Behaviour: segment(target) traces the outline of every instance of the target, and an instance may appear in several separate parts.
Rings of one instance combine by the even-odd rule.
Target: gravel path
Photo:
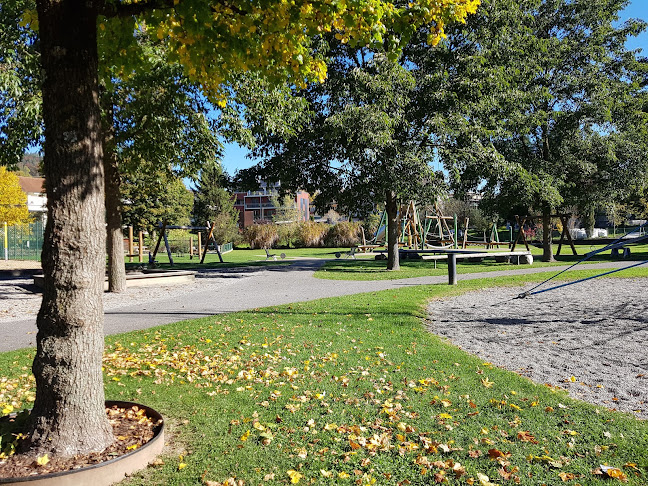
[[[642,419],[648,419],[648,302],[645,297],[648,286],[648,279],[597,279],[521,299],[510,300],[527,289],[515,288],[496,288],[467,294],[443,301],[435,301],[430,304],[430,331],[446,338],[462,349],[498,366],[520,373],[538,383],[547,383],[567,389],[572,397],[628,412]]]
[[[539,383],[548,383],[566,388],[576,398],[631,412],[644,419],[648,419],[648,301],[640,298],[648,289],[648,279],[597,279],[524,299],[511,300],[525,289],[497,288],[430,303],[431,331],[448,338],[463,349],[497,365],[513,370]],[[313,272],[323,261],[301,261],[289,265],[199,272],[194,283],[184,285],[130,288],[122,294],[104,293],[105,323],[106,334],[119,333],[191,318],[266,306],[415,285],[447,283],[447,277],[424,277],[400,280],[359,282],[314,279]],[[35,345],[35,319],[42,296],[32,284],[32,279],[11,277],[0,281],[0,352]],[[459,280],[539,272],[558,272],[560,267],[550,269],[521,266],[486,274],[459,274]],[[611,268],[625,265],[626,261],[606,264],[593,264],[587,268]]]

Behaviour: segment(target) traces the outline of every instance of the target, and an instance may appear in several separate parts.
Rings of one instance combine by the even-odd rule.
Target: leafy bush
[[[278,244],[290,248],[291,245],[295,246],[297,238],[299,227],[299,223],[295,222],[288,223],[276,224],[279,236],[278,240]]]
[[[263,248],[267,249],[272,248],[279,239],[278,225],[266,223],[258,223],[247,227],[245,230],[244,237],[250,246],[251,249],[259,248]]]
[[[345,221],[339,222],[329,228],[325,238],[325,242],[326,246],[335,247],[349,247],[357,245],[360,243],[360,223]]]
[[[215,226],[214,231],[214,239],[221,245],[231,242],[235,244],[239,242],[240,236],[238,226],[238,219],[237,215],[226,213],[217,214],[214,219]],[[208,235],[208,231],[204,232],[203,239]]]
[[[197,245],[197,236],[192,234],[187,230],[175,229],[167,230],[167,237],[169,242],[170,250],[174,253],[182,252],[183,253],[189,253],[190,239],[192,236],[194,240],[194,246]],[[159,251],[164,252],[165,250],[163,241],[161,244]]]
[[[296,244],[300,247],[318,247],[323,246],[324,240],[328,230],[328,226],[324,224],[308,221],[299,223],[296,232]]]

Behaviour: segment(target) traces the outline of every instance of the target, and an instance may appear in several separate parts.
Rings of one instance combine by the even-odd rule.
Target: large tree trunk
[[[120,191],[121,182],[115,148],[113,118],[113,107],[107,95],[104,109],[105,115],[103,135],[103,158],[105,174],[105,195],[107,234],[108,271],[108,292],[123,292],[126,288],[126,277],[124,256]]]
[[[102,161],[100,115],[97,84],[96,14],[92,2],[77,0],[37,0],[43,79],[43,114],[45,125],[44,168],[48,201],[48,217],[43,248],[42,263],[45,276],[42,305],[38,315],[37,351],[33,366],[36,383],[36,398],[33,409],[30,437],[32,449],[66,456],[105,449],[114,439],[104,408],[104,392],[101,365],[104,341],[102,296],[105,267],[104,186]]]
[[[552,236],[551,213],[551,208],[548,206],[544,206],[542,212],[543,234],[543,253],[542,262],[555,262],[552,249]]]
[[[386,200],[387,224],[387,247],[388,253],[387,270],[400,270],[399,257],[399,248],[398,243],[400,232],[400,223],[398,215],[398,206],[396,196],[393,191],[387,191]]]

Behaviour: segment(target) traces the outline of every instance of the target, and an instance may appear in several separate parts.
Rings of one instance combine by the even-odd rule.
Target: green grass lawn
[[[269,253],[277,255],[277,260],[267,259],[264,249],[236,249],[222,255],[224,262],[220,262],[217,253],[208,252],[202,265],[197,255],[190,259],[189,253],[185,253],[180,256],[172,254],[174,262],[173,269],[226,268],[248,266],[286,264],[297,258],[313,258],[322,259],[335,258],[335,252],[347,252],[348,248],[302,248],[298,249],[272,249]],[[160,268],[171,268],[167,253],[161,251],[155,256]],[[126,257],[126,267],[131,268],[141,265],[135,257],[131,263]],[[148,263],[148,256],[145,255],[144,265]],[[281,253],[285,254],[285,259],[281,258]]]
[[[181,322],[153,329],[108,337],[104,364],[107,399],[133,400],[156,408],[166,419],[169,446],[162,462],[124,482],[128,485],[183,485],[224,484],[348,484],[422,485],[439,483],[468,485],[509,484],[537,485],[576,484],[616,484],[597,472],[601,465],[616,467],[632,486],[648,484],[648,424],[633,417],[569,399],[564,391],[540,385],[471,356],[424,330],[425,305],[429,300],[487,286],[517,285],[542,279],[535,275],[464,282],[453,288],[446,285],[413,287],[289,305]],[[33,398],[33,380],[29,371],[32,349],[0,354],[0,407],[27,408]],[[630,276],[648,275],[636,269]],[[576,272],[581,277],[593,272]]]
[[[347,259],[341,259],[328,262],[316,272],[315,276],[319,278],[337,280],[386,280],[428,276],[447,275],[447,264],[445,260],[437,260],[436,266],[433,260],[400,260],[401,270],[396,272],[386,271],[386,261],[378,261],[366,258],[357,260]],[[535,247],[530,247],[534,258],[533,267],[547,267],[573,264],[582,259],[587,252],[602,248],[602,246],[577,247],[578,255],[572,255],[570,249],[567,255],[564,250],[562,255],[556,257],[557,263],[547,263],[541,262],[542,250]],[[524,268],[524,265],[514,265],[506,263],[498,263],[491,259],[487,259],[480,262],[471,262],[459,258],[457,262],[457,273],[471,273],[484,272],[517,268]],[[648,245],[638,245],[632,247],[631,257],[627,261],[634,262],[641,260],[648,260]],[[592,263],[613,261],[609,250],[595,256],[583,263]],[[477,247],[470,247],[477,252],[484,251],[484,249]],[[520,251],[525,249],[523,245],[515,249]]]

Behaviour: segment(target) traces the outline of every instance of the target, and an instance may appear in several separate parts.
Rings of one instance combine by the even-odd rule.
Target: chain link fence
[[[5,236],[5,225],[0,223],[0,240],[3,250],[0,258],[7,258],[10,260],[29,260],[40,261],[43,242],[44,226],[43,222],[35,222],[35,223],[7,226]]]

